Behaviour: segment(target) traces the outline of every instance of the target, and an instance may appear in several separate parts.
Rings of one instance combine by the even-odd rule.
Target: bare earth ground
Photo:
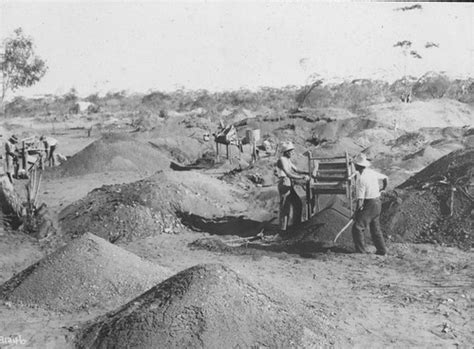
[[[474,342],[472,299],[474,295],[474,265],[473,252],[441,246],[394,243],[389,246],[389,255],[385,257],[327,252],[313,254],[310,258],[284,253],[252,251],[244,255],[238,255],[191,249],[188,244],[209,234],[186,230],[178,234],[163,234],[120,245],[127,250],[176,272],[200,263],[216,262],[225,264],[256,284],[267,284],[275,287],[302,304],[307,312],[314,314],[334,332],[330,334],[332,346],[339,347],[376,348],[387,347],[402,348],[413,347],[453,347],[470,348]],[[0,347],[61,348],[73,347],[73,332],[80,324],[104,313],[95,310],[70,314],[61,314],[41,309],[26,308],[7,302],[0,302],[0,336],[13,338],[19,335],[25,344],[0,344]],[[54,216],[64,207],[83,197],[90,191],[105,184],[125,183],[137,180],[136,173],[114,172],[43,181],[41,200],[46,202]],[[5,232],[0,237],[0,284],[44,256],[48,249],[42,248],[38,242],[27,236]],[[94,139],[84,138],[82,134],[67,134],[59,137],[62,152],[67,155],[73,155]]]

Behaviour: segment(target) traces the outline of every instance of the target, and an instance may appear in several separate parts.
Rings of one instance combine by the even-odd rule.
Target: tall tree
[[[46,62],[34,53],[34,43],[32,38],[24,34],[22,28],[17,28],[12,36],[4,40],[2,52],[0,54],[0,64],[2,73],[1,77],[2,81],[1,86],[2,86],[1,101],[2,106],[8,90],[13,91],[19,88],[31,86],[39,81],[45,74],[47,70]]]
[[[415,49],[412,41],[408,40],[403,40],[396,43],[392,46],[400,50],[404,57],[402,82],[404,85],[404,91],[401,97],[402,101],[406,102],[410,102],[412,97],[413,87],[413,82],[411,78],[407,74],[407,67],[408,59],[423,59],[422,55],[419,53],[421,49]],[[395,9],[395,11],[422,11],[423,9],[420,4],[416,4],[416,5],[400,7]],[[434,42],[426,42],[423,49],[427,50],[433,48],[439,48],[439,44]]]

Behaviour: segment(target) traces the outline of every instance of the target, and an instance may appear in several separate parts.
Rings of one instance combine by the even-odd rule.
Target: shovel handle
[[[336,236],[334,240],[334,242],[335,244],[337,240],[342,233],[353,223],[354,219],[352,217],[347,224],[342,228]]]

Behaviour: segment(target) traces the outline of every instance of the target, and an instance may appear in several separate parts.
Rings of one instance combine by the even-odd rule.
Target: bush
[[[414,84],[413,89],[413,95],[420,99],[427,99],[442,98],[447,91],[450,85],[450,81],[448,77],[443,74],[429,72],[424,75]]]

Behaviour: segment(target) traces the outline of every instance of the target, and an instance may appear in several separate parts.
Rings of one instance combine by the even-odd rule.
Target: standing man
[[[17,155],[15,154],[16,150],[16,144],[18,143],[18,139],[16,135],[12,135],[5,143],[5,171],[11,183],[13,184],[13,180],[12,171],[16,174],[16,170],[15,170],[17,158]]]
[[[298,170],[291,160],[291,158],[294,153],[294,146],[292,142],[287,142],[282,144],[282,155],[277,162],[278,188],[280,199],[279,215],[280,229],[285,230],[287,229],[291,206],[293,209],[293,223],[296,224],[301,222],[302,208],[302,202],[294,188],[294,180],[309,180],[309,177],[303,172]]]
[[[364,238],[364,232],[370,228],[371,237],[376,249],[376,255],[385,255],[387,251],[381,229],[379,220],[381,212],[380,190],[379,181],[383,181],[382,191],[385,190],[388,184],[388,177],[372,169],[368,168],[371,164],[362,153],[354,161],[355,167],[359,175],[356,181],[356,190],[357,204],[355,216],[355,221],[352,230],[353,239],[355,246],[356,253],[366,253]]]
[[[58,142],[56,139],[42,135],[39,140],[42,141],[44,145],[46,154],[46,158],[48,162],[49,166],[55,166],[55,160],[54,153],[56,149]]]

